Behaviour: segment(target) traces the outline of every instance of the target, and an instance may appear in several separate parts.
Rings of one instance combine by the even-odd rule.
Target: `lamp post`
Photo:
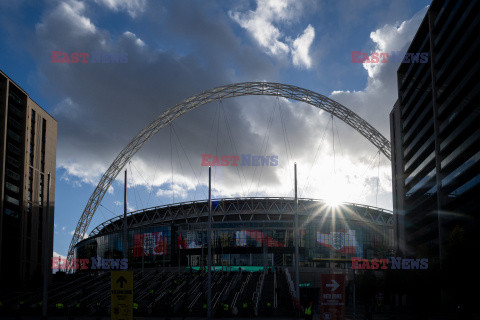
[[[208,221],[207,235],[208,251],[208,273],[207,304],[207,315],[210,320],[212,315],[211,294],[211,274],[212,258],[211,253],[212,249],[211,244],[211,229],[212,209],[211,186],[211,167],[209,167],[209,180],[208,203],[209,208]]]
[[[295,162],[294,167],[294,178],[295,188],[294,186],[295,194],[295,205],[294,228],[295,250],[295,285],[296,297],[299,301],[300,299],[299,284],[299,241],[298,218],[298,207],[297,184],[297,167]]]
[[[125,170],[124,183],[124,206],[123,225],[123,258],[126,259],[127,257],[127,170]]]

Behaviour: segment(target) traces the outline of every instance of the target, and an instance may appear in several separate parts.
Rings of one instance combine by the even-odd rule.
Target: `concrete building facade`
[[[57,128],[57,121],[33,101],[28,94],[0,70],[0,272],[2,284],[13,287],[20,285],[27,285],[31,281],[39,281],[41,277],[44,250],[48,250],[49,258],[53,253],[53,238]],[[51,173],[49,222],[46,226],[47,202],[47,174]]]

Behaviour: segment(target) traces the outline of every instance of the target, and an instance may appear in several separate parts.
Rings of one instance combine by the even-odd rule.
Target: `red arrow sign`
[[[321,306],[322,320],[345,320],[345,274],[321,274]]]

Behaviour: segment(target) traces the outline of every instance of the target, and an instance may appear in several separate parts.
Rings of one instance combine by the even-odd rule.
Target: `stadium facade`
[[[294,215],[296,207],[294,198],[230,198],[216,200],[212,202],[213,262],[214,267],[267,267],[292,266],[294,251]],[[394,220],[391,212],[383,209],[351,203],[346,203],[333,207],[320,200],[306,199],[298,199],[298,211],[300,231],[299,254],[299,267],[333,268],[350,268],[350,263],[352,257],[373,258],[387,257],[392,254],[394,247]],[[209,209],[208,201],[193,201],[155,207],[132,212],[127,215],[128,237],[128,268],[152,267],[187,266],[198,268],[206,266],[207,260],[207,229]],[[80,259],[90,259],[96,257],[111,259],[123,259],[123,244],[122,239],[123,215],[104,222],[93,230],[88,237],[75,246],[75,258]]]

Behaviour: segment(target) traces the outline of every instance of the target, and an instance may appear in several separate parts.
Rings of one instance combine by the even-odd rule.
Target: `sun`
[[[341,192],[343,186],[339,183],[331,183],[330,187],[329,185],[329,190],[325,193],[324,198],[326,204],[330,207],[337,207],[343,203],[343,195],[342,190]]]
[[[326,205],[330,207],[337,207],[343,202],[337,197],[327,197],[325,200]]]

